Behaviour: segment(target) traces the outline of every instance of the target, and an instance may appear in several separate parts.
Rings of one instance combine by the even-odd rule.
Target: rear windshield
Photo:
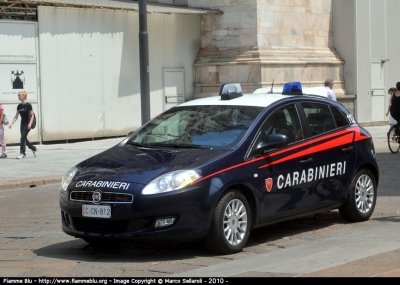
[[[152,146],[152,145],[165,146],[171,145],[178,146],[194,146],[216,148],[223,148],[232,147],[240,141],[254,121],[264,108],[251,106],[187,106],[183,107],[176,107],[169,110],[155,118],[146,126],[138,130],[130,142]]]

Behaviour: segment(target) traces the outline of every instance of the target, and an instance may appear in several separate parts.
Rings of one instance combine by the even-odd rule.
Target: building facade
[[[4,106],[6,115],[11,118],[15,115],[18,102],[17,93],[22,90],[28,91],[28,100],[32,105],[39,121],[37,128],[29,134],[30,141],[70,141],[76,139],[82,139],[123,136],[141,126],[139,35],[139,15],[137,11],[137,3],[122,7],[114,6],[107,9],[96,7],[77,7],[75,2],[69,7],[61,7],[52,2],[35,6],[28,20],[18,10],[0,14],[0,96],[0,101]],[[200,47],[201,14],[208,11],[184,8],[171,8],[152,5],[148,7],[150,12],[148,16],[150,92],[151,107],[150,112],[152,117],[181,102],[192,99],[194,91],[194,77],[193,64]],[[18,143],[20,137],[18,127],[6,131],[7,143]],[[16,72],[24,74],[17,77],[24,79],[24,85],[14,88],[12,84],[16,79]]]
[[[335,48],[345,62],[343,72],[346,90],[351,94],[356,94],[355,107],[355,116],[360,124],[371,125],[380,125],[389,123],[386,114],[389,103],[388,88],[396,86],[396,82],[400,81],[400,53],[398,48],[400,29],[395,20],[400,11],[400,2],[395,0],[370,0],[366,1],[356,0],[349,1],[345,0],[333,0],[332,5],[334,40]]]
[[[358,122],[365,125],[381,125],[387,123],[386,111],[389,103],[387,89],[395,85],[400,75],[399,66],[400,55],[397,48],[399,29],[393,22],[400,9],[398,0],[273,0],[249,0],[233,1],[211,0],[148,0],[149,65],[151,102],[150,111],[152,117],[177,104],[184,101],[218,94],[221,83],[239,82],[247,93],[261,87],[280,86],[289,81],[301,81],[305,87],[321,86],[327,78],[334,80],[334,90],[339,101],[353,113]],[[34,141],[48,141],[121,136],[141,126],[139,51],[139,18],[137,2],[98,0],[66,1],[57,0],[23,1],[0,1],[0,43],[0,63],[0,98],[8,117],[13,117],[18,101],[16,95],[19,89],[13,89],[13,82],[18,78],[23,80],[39,119],[38,127],[29,136]],[[7,131],[9,143],[18,142],[19,133]],[[18,10],[15,4],[30,5],[31,9]]]
[[[389,103],[388,89],[400,81],[398,41],[400,30],[394,20],[400,11],[400,2],[396,0],[278,0],[274,1],[256,0],[230,1],[208,0],[149,0],[154,2],[210,9],[217,9],[224,11],[222,15],[202,15],[202,28],[201,48],[194,66],[196,74],[195,97],[207,96],[216,92],[221,83],[236,81],[242,83],[246,91],[251,91],[261,86],[270,86],[272,81],[279,85],[292,80],[300,81],[307,86],[320,86],[328,77],[334,81],[334,90],[340,102],[353,113],[358,121],[364,125],[378,125],[387,124],[388,120],[386,114]]]
[[[179,4],[199,8],[222,10],[223,15],[202,15],[201,47],[194,66],[196,76],[195,89],[195,98],[209,96],[218,91],[221,84],[228,82],[240,82],[245,92],[251,92],[260,87],[270,87],[273,81],[275,86],[280,86],[289,81],[301,81],[304,86],[310,87],[321,86],[327,78],[334,80],[334,91],[339,101],[354,113],[354,101],[356,96],[346,91],[343,70],[345,62],[340,56],[335,48],[334,41],[332,6],[331,0],[304,1],[300,0],[284,1],[214,1],[210,0],[166,1],[158,0],[159,3]]]

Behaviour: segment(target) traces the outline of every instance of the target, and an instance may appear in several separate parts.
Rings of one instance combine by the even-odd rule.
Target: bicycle
[[[400,126],[397,122],[396,124],[392,125],[389,130],[387,134],[388,144],[389,148],[392,153],[396,153],[399,151],[400,147]]]

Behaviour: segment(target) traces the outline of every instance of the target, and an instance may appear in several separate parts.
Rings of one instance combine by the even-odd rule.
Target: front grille
[[[73,222],[76,229],[79,231],[87,233],[111,234],[121,234],[125,233],[128,229],[130,220],[109,220],[97,219],[77,218],[73,218]]]
[[[101,203],[132,203],[133,201],[133,195],[125,193],[104,192],[100,192],[102,196]],[[91,202],[93,201],[92,196],[94,192],[95,191],[72,191],[70,195],[70,200],[72,201],[85,202]]]

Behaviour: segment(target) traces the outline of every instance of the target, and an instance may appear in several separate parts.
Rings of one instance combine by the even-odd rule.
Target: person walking
[[[387,116],[389,116],[389,122],[390,126],[391,126],[397,123],[397,122],[392,116],[390,113],[390,108],[392,101],[393,94],[395,93],[396,89],[397,88],[392,87],[390,88],[389,88],[388,92],[390,96],[388,108],[386,115]]]
[[[336,96],[333,90],[332,91],[333,85],[333,80],[329,79],[326,79],[325,82],[325,88],[327,89],[328,95],[328,99],[335,101],[337,101]]]
[[[32,123],[34,117],[34,113],[31,104],[26,101],[28,94],[25,90],[18,93],[18,98],[21,103],[17,107],[17,111],[15,116],[9,126],[10,130],[17,119],[19,114],[21,117],[20,134],[21,132],[20,147],[20,155],[16,159],[24,159],[26,156],[26,146],[32,150],[34,157],[36,157],[38,152],[36,147],[27,139],[28,134],[31,129]]]
[[[1,158],[7,158],[7,153],[5,137],[4,132],[4,127],[3,123],[4,115],[4,108],[0,102],[0,142],[2,149],[2,153],[0,157]]]

